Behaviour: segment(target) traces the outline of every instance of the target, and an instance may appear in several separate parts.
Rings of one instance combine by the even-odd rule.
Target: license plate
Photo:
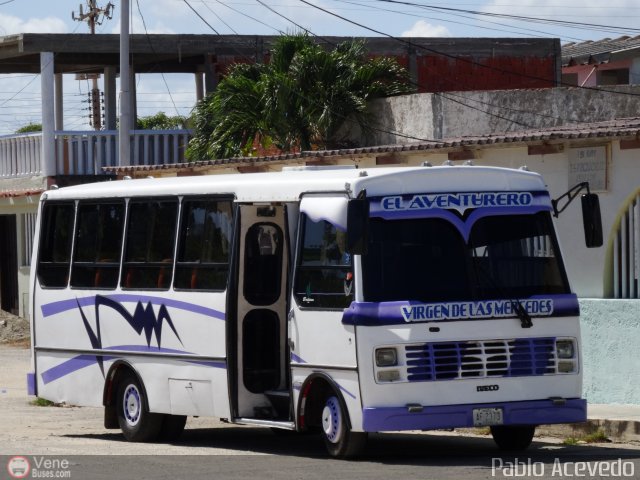
[[[503,410],[500,408],[482,408],[478,409],[473,409],[473,418],[474,426],[479,427],[486,426],[499,425],[503,425]]]

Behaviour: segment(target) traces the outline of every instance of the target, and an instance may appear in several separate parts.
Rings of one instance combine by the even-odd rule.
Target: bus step
[[[295,430],[295,422],[285,421],[270,420],[247,418],[236,418],[233,423],[261,426],[281,429],[288,430]]]
[[[276,412],[278,418],[290,418],[290,392],[287,390],[269,390],[264,392],[265,395],[271,403],[273,407]]]

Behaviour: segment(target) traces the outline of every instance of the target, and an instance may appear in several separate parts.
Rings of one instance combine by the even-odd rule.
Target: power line
[[[206,2],[202,2],[202,3],[217,19],[231,30],[234,34],[239,35],[237,31],[235,30],[228,24],[211,8],[210,8]]]
[[[625,32],[632,31],[640,32],[640,29],[628,27],[620,27],[608,25],[580,22],[561,20],[556,20],[540,17],[522,16],[510,14],[487,12],[472,10],[421,4],[400,0],[377,0],[375,1],[386,3],[400,4],[414,6],[431,10],[438,10],[469,14],[481,16],[485,16],[537,23],[550,24],[568,27],[570,28],[589,29],[601,31]]]
[[[224,3],[219,0],[215,0],[217,3],[227,8],[248,18],[281,34],[285,33],[281,31],[272,26],[241,11],[230,6],[226,3]],[[203,3],[207,3],[203,0],[201,0],[202,2]]]
[[[139,0],[136,0],[136,5],[142,21],[145,33],[145,37],[154,55],[158,58],[158,56],[149,36],[147,28],[145,19],[140,7]],[[160,72],[161,76],[166,88],[168,94],[175,110],[177,115],[180,116],[180,114],[174,100],[165,77],[163,72]]]
[[[478,111],[492,117],[507,121],[527,128],[534,128],[534,126],[490,111],[484,110],[478,107],[471,105],[460,100],[456,100],[455,97],[469,101],[486,105],[493,108],[521,113],[527,113],[538,117],[549,118],[562,122],[566,122],[566,119],[538,113],[538,112],[514,109],[476,100],[449,92],[433,92],[434,95],[444,98],[453,103],[456,103],[470,109]],[[418,88],[425,86],[411,80],[409,83]],[[274,10],[270,10],[288,21],[293,22],[285,16]],[[304,30],[310,34],[317,38],[322,38],[307,29]],[[329,40],[322,39],[335,48],[337,45]],[[445,80],[450,84],[458,84],[445,76]],[[386,132],[382,132],[395,134],[395,132]]]
[[[494,31],[499,31],[508,33],[519,34],[523,32],[529,32],[532,34],[542,34],[546,36],[552,35],[548,32],[527,28],[514,26],[509,28],[517,29],[519,31],[509,30],[502,28],[498,28],[472,24],[440,17],[431,17],[428,20],[437,20],[443,22],[466,26],[471,26],[480,29]],[[366,8],[370,10],[384,11],[401,15],[425,19],[424,15],[419,15],[415,13],[411,13],[388,9],[372,5]],[[489,24],[497,25],[501,27],[507,27],[507,25],[498,22],[487,20],[475,20]],[[366,6],[361,3],[345,0],[333,0],[337,2],[362,6]],[[568,36],[563,36],[564,39],[579,41],[583,41],[586,39]],[[473,20],[473,17],[462,15],[458,15],[459,17]]]
[[[208,27],[218,35],[220,35],[220,33],[203,17],[200,14],[187,0],[183,0],[186,5],[205,23]]]
[[[186,0],[182,0],[213,32],[218,36],[223,37],[202,15]],[[231,47],[238,53],[238,55],[250,61],[257,61],[257,58],[255,59],[248,56],[239,50],[235,46]],[[235,41],[230,42],[232,46],[235,42],[235,44],[245,47],[250,46],[248,43],[235,40]]]
[[[486,111],[474,106],[466,104],[462,101],[453,99],[446,96],[440,92],[434,92],[434,95],[443,97],[454,103],[462,105],[474,110],[479,111],[493,117],[508,121],[525,127],[532,128],[532,126],[521,122],[506,118],[501,115]],[[286,20],[297,25],[285,16],[281,14],[273,9],[268,9],[280,16]],[[322,38],[307,29],[303,29],[316,38]],[[410,80],[410,84],[419,88],[423,86]],[[326,39],[322,39],[335,48],[336,44]],[[397,134],[398,132],[381,131],[385,133]],[[262,4],[261,0],[255,0],[258,2]],[[536,116],[536,112],[528,112],[532,113]],[[427,140],[431,142],[436,140]],[[451,82],[448,78],[447,81]]]
[[[28,82],[17,92],[11,97],[0,104],[0,108],[1,107],[5,106],[8,102],[12,100],[18,95],[21,93],[39,77],[39,74],[35,76]]]
[[[282,18],[283,18],[305,32],[313,35],[317,36],[311,32],[307,29],[280,13],[275,10],[260,0],[256,0],[256,2],[260,4],[269,10]]]
[[[366,128],[378,131],[382,133],[386,133],[409,139],[426,142],[440,143],[440,140],[427,139],[404,134],[388,130],[380,129],[366,124]],[[308,30],[294,22],[278,12],[274,10],[260,0],[255,0],[259,3],[277,15],[296,25],[299,28],[318,38],[323,38],[314,34]],[[295,94],[308,101],[313,101],[296,91]],[[348,120],[348,118],[336,112],[331,112],[344,120]],[[195,10],[191,7],[197,15],[200,18],[212,28]],[[332,43],[324,38],[324,40],[331,44]],[[187,0],[182,0],[186,2],[187,4]]]
[[[397,42],[444,57],[467,63],[482,68],[530,79],[548,82],[551,79],[527,74],[517,71],[509,70],[491,65],[487,65],[477,61],[460,56],[447,53],[415,43],[405,39],[393,36],[387,33],[362,24],[353,20],[347,18],[304,0],[299,1],[323,12],[359,27],[389,38]],[[598,87],[578,86],[564,82],[558,80],[558,84],[591,91],[611,93],[620,95],[631,96],[640,96],[640,94],[628,92],[604,89]]]

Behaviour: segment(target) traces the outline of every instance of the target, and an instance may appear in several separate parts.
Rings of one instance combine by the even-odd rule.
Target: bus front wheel
[[[331,394],[326,397],[321,414],[321,430],[323,439],[328,452],[332,457],[341,458],[351,458],[363,452],[366,443],[367,434],[363,432],[354,432],[349,428],[348,421],[343,407],[337,396]]]
[[[535,426],[494,426],[490,427],[491,433],[495,442],[501,450],[521,451],[527,449],[531,444],[535,431]]]
[[[163,415],[148,412],[147,401],[145,397],[145,392],[140,382],[133,373],[127,372],[119,381],[117,393],[117,410],[118,422],[124,436],[128,441],[139,442],[149,442],[157,439],[160,433],[162,426]]]

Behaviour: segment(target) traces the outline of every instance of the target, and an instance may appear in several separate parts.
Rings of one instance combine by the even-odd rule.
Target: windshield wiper
[[[531,328],[533,325],[531,316],[529,314],[522,304],[519,299],[509,298],[513,310],[515,310],[516,314],[520,320],[522,328]]]
[[[491,273],[486,270],[478,261],[473,261],[473,259],[478,259],[479,257],[472,255],[472,259],[476,272],[481,271],[488,280],[493,288],[495,289],[499,296],[509,301],[513,310],[520,321],[522,328],[530,328],[533,326],[532,319],[528,312],[519,299],[506,295],[504,288],[498,283]]]

